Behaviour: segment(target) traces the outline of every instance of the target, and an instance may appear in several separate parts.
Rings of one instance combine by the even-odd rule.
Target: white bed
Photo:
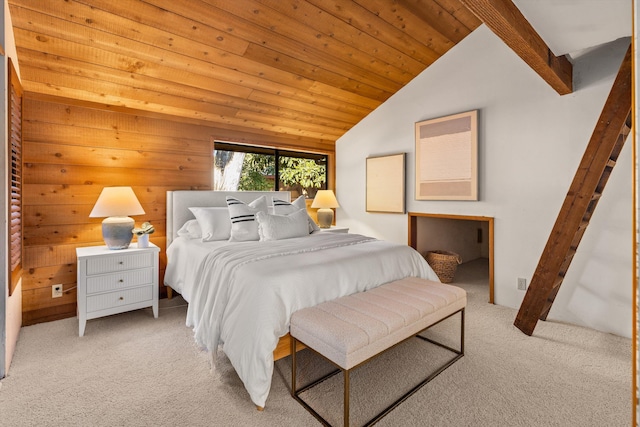
[[[272,196],[289,201],[289,193],[275,192],[250,192],[175,191],[167,193],[167,253],[168,263],[165,275],[165,284],[180,292],[189,303],[186,324],[193,329],[197,343],[208,350],[216,351],[221,347],[233,365],[254,403],[259,407],[264,407],[268,396],[273,371],[274,351],[281,337],[288,335],[290,315],[296,310],[356,292],[364,291],[388,282],[410,276],[416,276],[438,281],[437,277],[421,255],[408,246],[395,244],[353,234],[319,232],[300,237],[271,241],[229,242],[225,241],[203,242],[178,236],[177,232],[186,221],[194,218],[188,208],[196,206],[226,206],[226,196],[231,195],[248,203],[264,193],[270,203]]]

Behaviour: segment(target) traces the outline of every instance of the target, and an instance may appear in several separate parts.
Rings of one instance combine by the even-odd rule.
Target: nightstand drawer
[[[151,252],[144,252],[142,253],[124,253],[121,255],[117,255],[101,257],[95,257],[87,259],[87,264],[86,275],[92,275],[141,268],[154,266],[154,260],[155,254]]]
[[[87,314],[95,311],[133,304],[145,301],[151,301],[153,298],[153,285],[125,290],[118,292],[112,292],[89,296],[87,298]]]
[[[109,274],[91,276],[87,277],[86,285],[87,293],[88,295],[93,293],[109,291],[147,284],[152,284],[154,269],[151,268],[127,271]]]

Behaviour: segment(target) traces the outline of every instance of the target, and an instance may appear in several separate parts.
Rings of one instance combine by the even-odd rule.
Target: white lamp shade
[[[339,206],[338,202],[332,190],[318,190],[311,206],[311,208],[338,208]]]
[[[140,215],[145,213],[143,209],[131,187],[104,187],[89,217],[106,217],[119,216]]]

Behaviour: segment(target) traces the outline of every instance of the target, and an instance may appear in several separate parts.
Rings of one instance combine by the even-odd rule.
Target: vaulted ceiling
[[[9,0],[23,88],[31,96],[44,98],[55,96],[78,102],[105,104],[152,114],[160,113],[239,132],[270,135],[284,135],[294,139],[331,143],[478,27],[484,21],[501,29],[492,28],[526,60],[526,55],[548,56],[544,42],[539,46],[532,45],[533,30],[514,31],[522,21],[509,18],[515,6],[508,0],[307,0]],[[529,64],[563,80],[565,58],[560,57],[561,64]],[[504,4],[499,7],[486,7],[485,3]],[[524,47],[524,54],[518,51],[517,46]]]

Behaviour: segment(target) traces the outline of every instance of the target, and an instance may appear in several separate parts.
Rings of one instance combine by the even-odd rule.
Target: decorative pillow
[[[248,204],[227,195],[226,199],[229,210],[229,216],[231,224],[231,232],[230,241],[259,241],[258,224],[255,219],[256,213],[261,212],[267,213],[267,204],[265,196],[261,196]]]
[[[202,242],[222,240],[228,240],[231,232],[231,223],[229,219],[229,209],[224,207],[191,207],[189,209],[195,216],[201,229],[202,238]]]
[[[306,209],[302,209],[288,215],[272,215],[265,212],[258,212],[256,215],[258,226],[260,241],[266,241],[286,239],[290,238],[307,236],[309,234],[308,223],[308,216]]]
[[[272,197],[273,209],[273,213],[277,215],[288,215],[299,210],[304,210],[306,213],[306,201],[304,196],[300,196],[292,203],[278,199]],[[318,226],[311,218],[307,213],[309,229],[308,233],[312,233],[321,229]]]
[[[197,220],[193,219],[188,221],[177,231],[177,236],[184,237],[188,239],[202,239],[202,232],[199,224]]]

